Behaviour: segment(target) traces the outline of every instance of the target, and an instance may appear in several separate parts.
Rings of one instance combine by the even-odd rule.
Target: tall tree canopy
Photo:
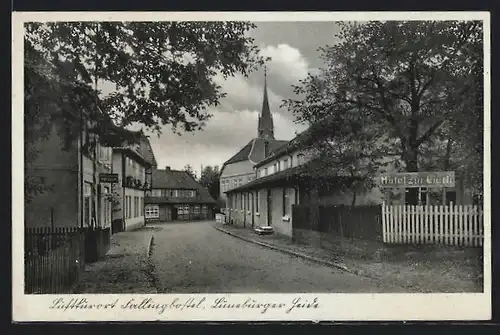
[[[424,169],[451,169],[450,161],[454,162],[456,169],[468,166],[482,171],[482,79],[483,67],[482,26],[480,22],[438,21],[375,22],[344,24],[338,36],[340,43],[320,49],[326,66],[319,74],[310,75],[295,88],[295,92],[305,99],[285,101],[285,105],[295,113],[297,121],[313,126],[301,137],[305,145],[318,153],[324,162],[341,173],[360,174],[364,177],[370,177],[390,161],[386,157],[393,157],[403,162],[401,169],[408,172]],[[416,202],[416,192],[410,192],[410,202]],[[437,161],[441,162],[441,166],[430,166]]]
[[[257,65],[263,63],[256,47],[252,45],[253,39],[245,34],[255,26],[245,22],[60,22],[56,23],[30,23],[25,26],[25,66],[26,90],[32,94],[25,97],[27,108],[34,108],[45,101],[57,97],[58,102],[72,103],[65,112],[64,117],[73,112],[70,107],[78,107],[86,110],[91,118],[96,111],[92,102],[97,103],[103,113],[111,119],[115,125],[122,128],[138,123],[157,131],[164,125],[171,124],[174,130],[191,131],[201,128],[208,118],[207,107],[217,105],[224,94],[214,80],[215,75],[230,76],[240,73],[246,75]],[[56,91],[52,88],[49,98],[33,92],[43,90],[50,80],[61,84]],[[99,86],[103,81],[115,86],[116,90],[107,96],[102,96]]]
[[[216,164],[216,166],[205,166],[201,172],[201,176],[199,181],[201,185],[207,188],[211,196],[216,200],[218,200],[220,195],[219,175],[220,173],[219,168]]]
[[[36,141],[47,136],[53,124],[59,125],[58,130],[68,145],[80,134],[82,117],[90,125],[89,132],[97,133],[101,141],[110,146],[118,145],[124,140],[133,141],[136,133],[125,131],[130,125],[138,124],[154,132],[160,133],[162,126],[171,125],[173,131],[180,133],[200,130],[210,117],[207,108],[218,104],[224,93],[214,80],[215,76],[229,77],[238,73],[246,75],[263,61],[247,32],[254,28],[253,24],[245,22],[59,22],[55,23],[29,23],[25,24],[24,47],[24,61],[25,91],[24,102],[26,166],[36,158]],[[36,184],[25,187],[28,193],[41,191]],[[110,93],[102,92],[103,83],[116,89]]]
[[[186,164],[183,169],[184,171],[190,175],[193,179],[197,180],[196,174],[193,169],[191,165],[190,164]]]

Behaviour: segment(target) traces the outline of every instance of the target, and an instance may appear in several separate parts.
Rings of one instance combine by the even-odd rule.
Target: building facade
[[[239,151],[222,165],[220,173],[220,198],[225,202],[227,201],[226,192],[232,189],[236,188],[253,181],[255,178],[254,166],[271,154],[288,143],[288,141],[276,140],[274,137],[274,127],[273,120],[269,105],[267,90],[267,82],[265,78],[263,101],[261,112],[259,116],[257,128],[257,137],[251,140]]]
[[[284,146],[254,166],[255,180],[227,191],[227,204],[224,213],[229,221],[237,225],[245,227],[272,226],[276,233],[291,237],[293,219],[292,208],[294,204],[338,205],[357,206],[382,204],[384,202],[402,205],[406,203],[406,194],[409,189],[388,189],[377,186],[368,189],[350,187],[354,178],[345,176],[325,176],[311,175],[311,171],[315,170],[315,158],[308,152],[303,150],[291,140],[288,145]],[[433,198],[431,189],[419,188],[419,204],[424,205],[451,203],[459,205],[473,203],[471,192],[464,185],[459,173],[456,178],[455,187],[445,188],[446,196]],[[389,166],[389,171],[396,171],[395,162]],[[444,193],[441,188],[433,193]]]
[[[113,232],[137,229],[145,225],[144,204],[145,193],[151,186],[151,173],[146,173],[151,170],[152,164],[149,160],[145,158],[141,151],[141,145],[139,144],[113,148],[113,173],[118,174],[118,182],[112,185],[112,189],[117,201],[113,209]]]
[[[152,173],[152,189],[147,191],[145,201],[145,213],[147,221],[173,222],[180,221],[207,220],[213,219],[213,212],[215,204],[215,200],[211,197],[207,189],[202,186],[185,171],[172,170],[167,166],[164,170],[154,169]]]
[[[40,180],[48,187],[48,191],[36,195],[32,200],[25,203],[25,227],[49,227],[53,228],[66,227],[93,227],[111,230],[112,212],[112,202],[107,194],[111,192],[111,184],[99,183],[99,174],[112,172],[112,149],[104,146],[99,142],[99,137],[89,132],[84,128],[77,138],[65,147],[63,138],[58,129],[59,125],[54,122],[47,138],[39,140],[34,144],[38,153],[35,159],[25,166],[25,177]]]

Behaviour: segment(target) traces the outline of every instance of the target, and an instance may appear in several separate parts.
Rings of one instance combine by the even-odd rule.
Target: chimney
[[[170,171],[170,169],[171,171],[170,166],[165,166],[165,170],[168,171]]]

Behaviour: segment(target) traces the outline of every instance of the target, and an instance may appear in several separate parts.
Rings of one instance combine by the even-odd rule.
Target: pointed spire
[[[262,110],[261,111],[258,122],[258,137],[263,138],[267,138],[274,139],[274,129],[272,116],[270,110],[268,98],[267,87],[267,67],[268,66],[264,65],[264,89]]]

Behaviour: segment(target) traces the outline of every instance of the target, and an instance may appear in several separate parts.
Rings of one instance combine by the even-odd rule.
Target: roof
[[[288,141],[270,139],[254,138],[249,142],[239,151],[236,154],[223,164],[223,166],[241,161],[249,160],[249,159],[255,163],[259,162],[265,158],[264,152],[265,144],[263,143],[268,142],[268,147],[269,153],[273,152],[277,150],[281,147],[288,143]]]
[[[281,171],[264,177],[258,178],[254,180],[239,187],[228,190],[226,193],[231,193],[241,191],[249,190],[258,188],[260,186],[275,182],[289,182],[296,177],[298,177],[300,173],[304,171],[304,166],[297,166],[292,168]]]
[[[151,164],[140,152],[138,149],[133,146],[127,145],[129,146],[115,147],[114,146],[113,150],[120,151],[124,151],[133,156],[134,158],[142,163],[147,166],[150,166]]]
[[[202,186],[197,182],[185,171],[174,170],[158,169],[154,169],[152,172],[152,188],[173,189],[197,189]]]
[[[154,152],[153,152],[151,144],[148,137],[146,135],[142,135],[140,139],[139,145],[139,149],[138,149],[141,154],[153,167],[157,167],[157,162],[155,158]]]
[[[275,152],[288,143],[288,141],[269,139],[255,138],[253,142],[252,148],[250,154],[249,152],[248,158],[252,163],[256,164],[260,162],[265,159],[271,154]],[[266,144],[267,146],[267,153],[266,150]]]
[[[360,179],[357,177],[352,177],[345,175],[332,175],[323,173],[321,165],[318,161],[310,161],[310,162],[271,174],[267,176],[256,179],[239,187],[229,190],[225,193],[230,193],[255,189],[265,186],[269,186],[272,184],[278,186],[290,186],[304,183],[307,185],[313,182],[318,182],[322,185],[326,186],[337,183],[339,181],[345,180]]]
[[[152,189],[184,189],[197,190],[197,196],[193,198],[162,197],[149,197],[145,198],[145,203],[215,203],[215,201],[210,194],[208,190],[191,177],[186,171],[172,170],[164,170],[154,169],[152,172]]]
[[[296,135],[296,137],[289,141],[285,141],[286,143],[281,145],[276,149],[270,152],[270,154],[264,159],[258,162],[254,167],[258,167],[264,165],[264,164],[269,162],[276,158],[283,156],[299,148],[300,144],[299,140],[303,137],[305,136],[308,131],[308,129]]]
[[[254,140],[252,140],[246,145],[232,157],[227,161],[223,164],[225,165],[241,161],[247,160],[253,145]]]

